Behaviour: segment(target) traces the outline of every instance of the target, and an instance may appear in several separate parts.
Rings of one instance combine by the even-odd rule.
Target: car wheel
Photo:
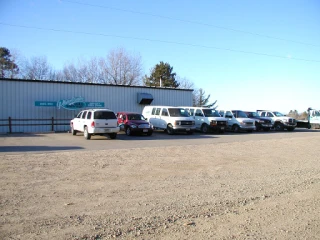
[[[262,128],[258,125],[256,125],[256,131],[260,131],[261,129]]]
[[[72,124],[71,128],[71,131],[72,135],[76,135],[77,133],[76,129],[75,131]]]
[[[110,133],[109,136],[111,139],[116,139],[117,135],[117,133]]]
[[[233,125],[232,130],[234,131],[232,132],[238,133],[240,129],[238,125]]]
[[[207,124],[203,124],[201,127],[201,128],[202,133],[206,133],[204,134],[208,133],[208,125]]]
[[[131,129],[130,127],[127,127],[125,131],[127,136],[130,136],[132,134]]]
[[[171,124],[168,124],[167,129],[167,134],[172,135],[174,133],[173,128]]]
[[[84,133],[84,137],[87,141],[88,140],[91,138],[91,134],[88,132],[88,128],[86,127],[85,126]]]
[[[267,128],[263,128],[263,131],[267,132],[271,130],[270,129],[268,126]]]
[[[276,123],[274,127],[276,131],[283,131],[284,129],[283,125],[280,123]]]

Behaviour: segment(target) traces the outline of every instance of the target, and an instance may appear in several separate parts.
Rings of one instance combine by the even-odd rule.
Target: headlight
[[[181,125],[181,121],[175,121],[175,125]]]
[[[263,120],[258,120],[258,123],[262,124],[265,123]]]
[[[137,126],[135,125],[130,125],[131,128],[137,128]]]

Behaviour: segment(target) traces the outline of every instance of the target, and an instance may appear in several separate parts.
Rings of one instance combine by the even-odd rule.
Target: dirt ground
[[[0,205],[0,239],[169,239],[320,239],[320,136],[282,139],[182,146],[85,151],[4,154],[0,154],[0,184],[1,188]]]

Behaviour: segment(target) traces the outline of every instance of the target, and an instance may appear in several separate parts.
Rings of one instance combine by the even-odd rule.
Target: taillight
[[[95,127],[95,122],[93,120],[91,123],[91,127]]]

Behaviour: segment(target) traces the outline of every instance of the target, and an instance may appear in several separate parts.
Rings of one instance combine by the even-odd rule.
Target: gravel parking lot
[[[320,239],[320,157],[319,153],[320,131],[314,130],[299,130],[292,132],[247,133],[218,135],[214,134],[203,135],[198,133],[191,136],[183,135],[170,136],[159,132],[150,137],[144,136],[129,137],[121,133],[115,141],[97,135],[88,141],[81,136],[75,136],[65,133],[0,135],[0,184],[1,188],[0,239],[198,239]]]

